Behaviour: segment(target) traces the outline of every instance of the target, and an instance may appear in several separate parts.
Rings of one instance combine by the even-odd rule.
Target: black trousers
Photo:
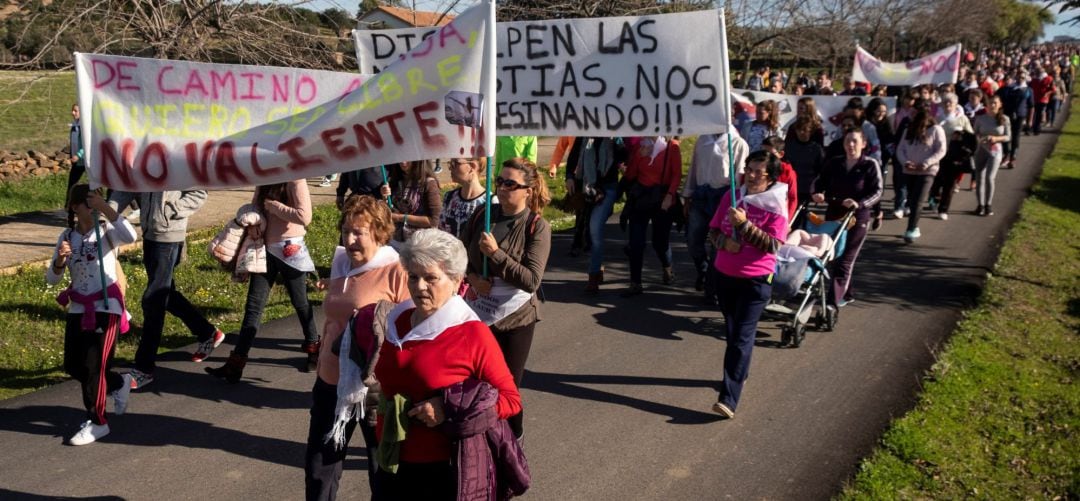
[[[308,274],[290,266],[272,254],[267,253],[267,273],[254,273],[249,275],[249,286],[244,315],[237,343],[234,350],[237,355],[247,356],[261,324],[261,319],[272,287],[279,275],[289,296],[300,323],[305,342],[314,343],[319,339],[312,306],[308,302],[306,279]]]
[[[325,382],[317,376],[312,392],[313,401],[310,412],[311,416],[305,454],[305,488],[307,500],[331,500],[336,499],[344,461],[348,450],[348,444],[357,426],[357,421],[352,421],[346,426],[345,443],[339,450],[332,445],[325,443],[325,437],[334,426],[337,397],[337,386]],[[375,497],[376,464],[374,452],[377,445],[374,427],[361,420],[360,426],[367,451],[368,480],[373,500]]]
[[[455,501],[457,496],[457,476],[455,467],[449,461],[433,463],[413,463],[401,462],[396,474],[381,469],[376,473],[379,490],[372,499],[379,501],[404,501],[408,500],[427,501]]]
[[[105,411],[108,394],[120,388],[123,383],[122,375],[110,371],[113,360],[116,339],[119,334],[119,316],[106,313],[96,313],[95,317],[97,329],[93,331],[84,331],[81,326],[82,313],[66,315],[64,346],[64,368],[66,373],[81,383],[81,392],[88,419],[99,425],[107,424]]]
[[[501,349],[516,386],[520,389],[526,363],[531,347],[535,330],[535,322],[528,325],[505,331],[494,329],[492,331]],[[523,433],[523,411],[509,418],[508,423],[516,437],[521,437]]]

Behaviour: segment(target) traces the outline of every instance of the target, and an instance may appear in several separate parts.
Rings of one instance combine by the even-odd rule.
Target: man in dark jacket
[[[1005,153],[1004,168],[1012,168],[1017,154],[1021,132],[1024,127],[1034,103],[1032,90],[1025,84],[1026,74],[1022,73],[1006,76],[1006,85],[999,89],[997,93],[1003,104],[1003,113],[1010,119],[1011,131],[1011,141],[1004,143]]]
[[[344,206],[344,202],[349,196],[358,195],[368,195],[377,198],[381,198],[380,191],[380,187],[386,183],[383,174],[383,167],[370,167],[343,173],[339,178],[339,182],[336,191],[336,204],[339,209]]]

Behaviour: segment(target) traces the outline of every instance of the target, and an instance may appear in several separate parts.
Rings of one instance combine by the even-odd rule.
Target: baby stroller
[[[853,220],[854,212],[849,211],[840,220],[826,221],[823,216],[812,213],[806,205],[801,205],[792,221],[801,221],[801,228],[793,228],[788,237],[787,242],[777,254],[777,270],[774,276],[771,302],[766,308],[767,312],[781,319],[781,346],[799,347],[805,337],[806,327],[812,316],[817,330],[832,331],[838,320],[838,310],[828,307],[827,300],[831,285],[829,267],[833,261],[842,255],[845,247],[847,232]]]

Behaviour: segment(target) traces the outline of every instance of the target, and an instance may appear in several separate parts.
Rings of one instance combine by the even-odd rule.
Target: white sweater
[[[87,234],[81,234],[75,229],[65,229],[59,236],[52,260],[46,271],[46,281],[51,285],[57,284],[63,277],[63,272],[55,273],[53,265],[58,257],[58,250],[61,242],[68,238],[73,253],[68,258],[67,268],[71,273],[71,286],[74,291],[82,295],[101,294],[101,279],[100,272],[102,267],[98,262],[98,244],[94,229],[92,228]],[[101,252],[107,287],[116,282],[116,253],[114,247],[134,242],[136,237],[134,227],[120,215],[114,223],[103,223],[102,232],[103,239]],[[106,308],[102,300],[95,301],[95,311],[119,315],[124,314],[119,303],[113,297]],[[84,313],[84,306],[74,301],[68,305],[68,314]]]

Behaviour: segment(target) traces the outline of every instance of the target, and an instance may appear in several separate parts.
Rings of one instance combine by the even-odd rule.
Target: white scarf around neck
[[[480,319],[464,300],[461,296],[454,294],[436,312],[416,325],[412,326],[411,330],[403,336],[397,331],[396,320],[404,313],[416,307],[412,299],[407,300],[395,306],[389,313],[386,340],[400,348],[405,342],[416,341],[429,341],[435,339],[446,330],[470,321],[480,321]]]
[[[346,249],[344,246],[337,246],[335,252],[331,267],[330,279],[348,278],[357,275],[376,269],[399,262],[399,254],[391,246],[385,245],[380,247],[372,258],[359,267],[353,268]]]

